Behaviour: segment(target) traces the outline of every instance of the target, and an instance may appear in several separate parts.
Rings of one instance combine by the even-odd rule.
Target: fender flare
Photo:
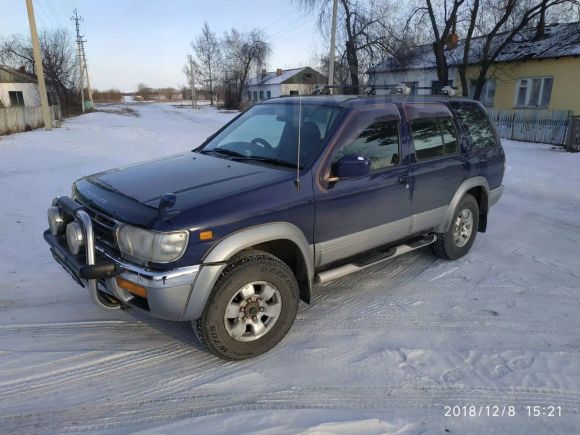
[[[470,178],[463,181],[458,188],[452,198],[448,206],[442,221],[434,230],[438,233],[445,233],[449,228],[456,208],[459,202],[466,192],[475,187],[482,187],[484,190],[487,198],[489,190],[489,185],[487,179],[481,176],[478,176]],[[481,211],[487,213],[487,204],[485,204]]]
[[[297,245],[303,257],[307,270],[309,283],[311,283],[314,275],[314,257],[313,246],[309,244],[303,232],[296,226],[288,222],[275,222],[255,226],[235,232],[225,237],[206,254],[192,287],[186,308],[180,320],[184,321],[198,319],[201,315],[217,280],[230,259],[238,252],[257,244],[278,240],[288,240]]]

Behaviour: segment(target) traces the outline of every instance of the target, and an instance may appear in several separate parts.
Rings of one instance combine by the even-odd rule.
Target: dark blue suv
[[[490,208],[501,197],[505,160],[500,141],[482,106],[472,100],[450,97],[309,96],[272,99],[254,106],[234,119],[193,151],[84,177],[73,184],[72,197],[57,197],[48,211],[49,228],[44,235],[54,257],[89,294],[98,305],[107,309],[134,307],[165,319],[192,322],[198,338],[215,354],[226,359],[245,359],[268,351],[284,337],[294,321],[300,299],[309,303],[313,284],[326,282],[430,244],[436,255],[452,261],[468,253],[478,232],[485,232]]]

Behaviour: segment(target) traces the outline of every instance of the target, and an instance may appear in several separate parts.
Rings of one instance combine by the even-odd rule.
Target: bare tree
[[[413,32],[401,32],[395,18],[400,7],[398,2],[371,0],[339,0],[339,11],[337,19],[337,45],[336,50],[338,58],[335,62],[335,81],[342,85],[350,84],[354,87],[359,86],[367,69],[388,57],[401,53],[401,47],[413,38]],[[329,41],[330,31],[329,26],[332,2],[328,0],[295,0],[300,7],[309,12],[318,10],[318,27],[325,40]],[[321,57],[322,70],[326,70],[328,65],[328,55]]]
[[[474,99],[479,99],[491,68],[498,57],[511,42],[527,28],[537,20],[545,20],[545,15],[548,10],[563,5],[569,4],[571,0],[524,1],[520,0],[488,0],[486,7],[497,12],[497,18],[491,28],[483,37],[481,48],[477,53],[479,70],[475,83]]]
[[[234,28],[225,34],[221,43],[221,48],[223,53],[224,71],[223,76],[224,104],[226,108],[233,109],[238,109],[240,105],[242,96],[243,89],[252,70],[259,71],[265,63],[271,52],[270,44],[266,42],[265,37],[261,31],[256,29],[248,32],[239,32]]]
[[[52,31],[46,31],[40,34],[39,38],[44,71],[49,84],[56,92],[60,102],[63,113],[70,114],[73,106],[78,101],[78,70],[76,59],[74,42],[70,34],[64,28]],[[24,65],[27,71],[34,71],[34,63],[31,40],[21,35],[13,35],[0,41],[0,62],[16,68]]]
[[[207,23],[204,23],[201,34],[191,44],[198,61],[196,70],[201,82],[209,90],[210,98],[210,106],[214,104],[214,85],[221,61],[221,53],[219,41],[215,34],[210,29]]]
[[[139,83],[137,86],[137,90],[136,95],[142,97],[145,101],[149,100],[153,97],[154,93],[154,90],[146,84],[144,83]]]

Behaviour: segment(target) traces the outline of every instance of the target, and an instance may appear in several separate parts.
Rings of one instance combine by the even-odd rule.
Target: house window
[[[264,100],[264,91],[259,91],[259,95],[260,101]]]
[[[496,86],[495,80],[491,79],[486,81],[483,87],[479,100],[485,107],[493,107],[495,94]],[[470,81],[469,95],[472,99],[474,96],[477,83],[476,79]]]
[[[247,100],[250,101],[252,100],[252,95],[251,91],[248,91],[247,94]]]
[[[553,81],[553,77],[534,77],[530,78],[521,78],[517,80],[514,101],[515,106],[520,107],[548,107],[550,103]]]
[[[11,106],[24,106],[23,93],[22,91],[9,91],[9,95],[10,103]]]
[[[294,96],[300,95],[299,94],[297,90],[293,90],[289,92],[289,95]]]
[[[253,91],[253,101],[257,101],[257,95],[258,95],[257,91]]]
[[[412,135],[416,158],[420,161],[451,154],[457,153],[458,149],[457,133],[453,124],[450,118],[422,118],[411,122]]]
[[[271,91],[267,91],[266,93],[267,97],[267,99],[270,99],[271,97]]]

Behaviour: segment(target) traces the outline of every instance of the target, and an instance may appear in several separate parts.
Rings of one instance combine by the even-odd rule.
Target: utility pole
[[[27,8],[33,48],[33,53],[35,68],[35,72],[37,77],[41,103],[42,114],[45,127],[45,130],[49,131],[52,130],[52,123],[50,110],[48,100],[41,53],[36,25],[32,0],[26,0],[26,4]]]
[[[189,61],[190,67],[190,82],[192,98],[192,108],[197,108],[196,94],[195,85],[195,80],[194,63],[191,54],[188,54]]]
[[[79,22],[83,20],[83,18],[78,16],[77,9],[74,9],[74,15],[70,18],[75,24],[76,31],[77,53],[80,75],[80,85],[81,105],[82,113],[86,112],[85,111],[84,90],[84,69],[81,48],[83,42],[82,38],[80,34],[80,26]]]
[[[332,18],[331,31],[330,52],[329,57],[328,80],[328,86],[334,86],[334,74],[336,35],[337,8],[338,4],[338,0],[333,0],[333,7]],[[330,93],[333,93],[333,88],[330,88]]]
[[[85,52],[84,43],[87,40],[83,40],[82,42],[81,40],[81,48],[83,61],[85,76],[86,74],[86,80],[87,86],[88,98],[91,103],[91,107],[92,109],[93,101],[92,88],[91,88],[88,70],[88,65]]]

